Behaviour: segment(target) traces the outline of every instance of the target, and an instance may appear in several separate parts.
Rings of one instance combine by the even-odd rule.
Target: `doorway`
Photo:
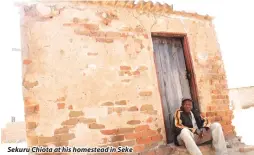
[[[183,97],[194,98],[194,106],[198,111],[198,106],[195,101],[196,97],[193,89],[191,89],[193,84],[195,88],[195,81],[193,77],[192,70],[192,66],[188,66],[188,63],[186,57],[186,52],[184,46],[184,38],[178,37],[166,37],[154,36],[152,37],[154,53],[154,58],[156,69],[159,88],[161,97],[164,120],[166,131],[167,143],[172,143],[174,139],[173,128],[173,119],[175,111],[181,106],[181,100]]]

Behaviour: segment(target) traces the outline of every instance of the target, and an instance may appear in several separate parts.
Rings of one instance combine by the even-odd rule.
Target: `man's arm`
[[[174,126],[175,124],[176,131],[180,133],[183,128],[187,128],[193,133],[198,134],[195,128],[189,128],[183,125],[182,122],[181,117],[181,113],[182,111],[181,110],[177,110],[175,113],[174,120],[175,118],[174,122]]]

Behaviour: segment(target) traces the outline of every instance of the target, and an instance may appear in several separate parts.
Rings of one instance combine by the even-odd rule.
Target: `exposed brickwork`
[[[82,10],[77,4],[67,2],[69,7],[62,6],[67,4],[57,3],[53,8],[41,3],[40,7],[31,6],[25,8],[24,21],[22,26],[24,79],[23,86],[27,131],[27,137],[28,145],[48,145],[53,144],[57,146],[66,145],[86,145],[115,146],[124,145],[133,146],[135,152],[144,152],[141,154],[161,154],[170,150],[174,154],[182,154],[186,152],[169,147],[160,148],[161,145],[166,143],[165,132],[160,96],[154,62],[151,36],[151,32],[185,33],[188,35],[198,91],[199,102],[203,115],[208,116],[211,120],[221,122],[226,135],[231,134],[233,129],[231,125],[232,113],[228,108],[229,101],[225,74],[213,27],[209,20],[195,16],[179,20],[178,16],[171,18],[158,14],[155,22],[152,14],[143,14],[132,9],[115,8],[85,4],[81,3]],[[205,61],[198,59],[204,50],[208,52],[208,59]],[[177,15],[181,13],[173,12]],[[161,7],[152,7],[156,9]]]

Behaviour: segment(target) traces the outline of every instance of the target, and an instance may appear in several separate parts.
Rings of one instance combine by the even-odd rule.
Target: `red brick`
[[[139,120],[131,120],[127,122],[127,124],[132,125],[136,125],[141,123],[141,121]]]
[[[120,113],[126,110],[126,108],[122,107],[114,107],[113,111],[117,113]]]
[[[135,76],[139,76],[140,75],[140,71],[134,71],[132,74]]]
[[[37,113],[39,110],[39,104],[35,105],[26,106],[24,109],[25,109],[25,114]]]
[[[138,95],[143,96],[151,96],[152,95],[152,91],[142,91],[138,93],[140,94]]]
[[[72,22],[77,24],[78,23],[80,22],[80,19],[76,17],[74,17],[72,21]]]
[[[65,120],[64,123],[63,121],[61,125],[76,125],[78,123],[78,119],[76,118],[72,118],[68,120]]]
[[[124,76],[125,72],[123,71],[119,71],[118,75],[120,76]]]
[[[144,66],[140,66],[137,70],[141,72],[144,71],[148,70],[148,67]]]
[[[29,81],[23,80],[23,83],[22,83],[25,88],[28,89],[35,88],[33,87],[38,86],[39,82],[38,84],[38,81],[31,82]]]
[[[132,76],[132,72],[130,71],[125,71],[124,75],[125,74],[129,75],[127,76]]]
[[[145,121],[148,123],[152,123],[153,119],[154,118],[150,117]]]
[[[158,145],[158,143],[151,143],[149,144],[145,144],[145,150],[150,150],[156,148]]]
[[[229,106],[227,105],[218,105],[217,107],[218,109],[227,110],[229,109]]]
[[[89,36],[91,37],[102,38],[100,39],[105,39],[105,32],[99,31],[90,31],[90,32]],[[106,40],[108,40],[107,38]]]
[[[69,110],[73,110],[73,106],[71,105],[69,105],[68,108]]]
[[[121,33],[119,32],[106,32],[106,37],[111,38],[120,38],[121,37]]]
[[[85,27],[83,28],[86,28],[90,30],[98,30],[99,28],[99,26],[95,24],[81,24]]]
[[[152,142],[151,137],[146,137],[148,138],[139,138],[136,140],[137,144],[150,144]]]
[[[135,32],[137,32],[141,33],[145,31],[143,27],[139,26],[138,25],[135,29]]]
[[[226,132],[226,133],[234,130],[234,127],[231,125],[224,125],[223,127],[223,131]]]
[[[65,103],[58,103],[57,105],[58,109],[64,109],[65,107]]]
[[[112,102],[104,102],[106,103],[102,103],[101,106],[113,106],[115,104]]]
[[[120,66],[120,70],[128,71],[132,69],[131,68],[130,66]]]
[[[129,108],[128,111],[138,111],[138,107],[137,106],[133,106]]]
[[[66,27],[76,26],[76,24],[74,23],[64,23],[62,24],[65,28]]]
[[[63,134],[64,132],[64,134],[69,132],[69,128],[64,127],[62,128],[55,129],[54,133],[55,135],[59,134]]]
[[[90,56],[97,56],[98,54],[99,53],[88,52],[87,55]]]
[[[157,134],[157,131],[156,130],[152,130],[148,129],[149,130],[145,130],[142,132],[142,136],[145,137],[149,137]]]
[[[129,133],[133,133],[134,129],[135,128],[120,128],[117,130],[117,134],[124,134]]]
[[[127,101],[125,100],[119,100],[121,101],[116,101],[115,104],[118,105],[127,105]]]
[[[110,137],[109,141],[112,142],[116,142],[125,140],[124,139],[124,135],[118,135]]]
[[[232,120],[232,116],[223,116],[222,119],[223,121],[227,121],[228,122]]]
[[[125,134],[125,139],[129,140],[130,139],[134,139],[141,138],[142,137],[142,133],[140,132],[136,133],[133,133]]]
[[[92,123],[93,124],[89,124],[89,128],[92,129],[101,129],[105,128],[105,125],[102,124]]]
[[[35,129],[37,127],[37,123],[35,122],[27,122],[26,124],[26,128],[29,129]]]
[[[141,125],[139,126],[138,126],[135,128],[135,132],[139,132],[142,131],[150,129],[149,128],[149,126],[147,125]]]
[[[86,118],[80,117],[82,118],[78,118],[78,121],[79,123],[88,124],[96,123],[96,119],[94,118]]]
[[[226,115],[226,111],[218,111],[217,113],[216,111],[216,116],[222,116]]]
[[[145,104],[141,106],[140,111],[153,111],[154,109],[152,104]]]
[[[100,42],[109,43],[113,43],[113,40],[111,39],[100,38],[96,38],[96,42]]]
[[[152,136],[151,139],[153,142],[158,142],[162,140],[163,138],[163,136],[161,135],[155,135],[157,136]]]
[[[91,32],[88,30],[75,29],[74,32],[75,34],[80,35],[90,36]]]
[[[81,111],[70,111],[69,116],[70,117],[79,117],[84,115],[85,114]]]
[[[118,130],[116,129],[113,129],[109,130],[100,130],[100,132],[104,135],[112,135],[117,134]]]
[[[53,136],[51,137],[45,137],[41,136],[39,137],[38,138],[38,144],[41,145],[53,142],[57,142],[59,140],[58,137]]]
[[[27,142],[29,146],[36,146],[38,143],[38,137],[36,136],[27,136]]]
[[[216,110],[216,106],[212,105],[213,106],[207,106],[207,111],[212,111]]]
[[[147,39],[148,39],[148,35],[146,34],[144,34],[144,38]]]
[[[135,144],[135,140],[131,140],[129,141],[125,141],[119,142],[119,145],[122,146],[134,146]]]
[[[25,106],[29,106],[37,103],[31,98],[29,97],[24,97],[24,102]]]
[[[157,131],[160,135],[161,132],[161,128],[158,128]]]
[[[133,147],[135,153],[136,152],[140,152],[144,151],[145,147],[144,145],[137,145]]]
[[[146,155],[156,155],[156,152],[152,150],[152,151],[147,152]]]
[[[212,117],[216,115],[216,113],[214,112],[207,112],[206,115],[208,117]]]
[[[23,60],[23,64],[26,65],[31,64],[33,62],[31,60],[25,59],[27,60]]]
[[[215,119],[215,121],[221,121],[222,119],[222,117],[220,116],[216,116]]]
[[[69,144],[69,142],[67,141],[63,142],[57,142],[56,141],[55,146],[59,147],[60,146],[68,146]]]
[[[66,141],[76,138],[75,135],[76,134],[70,133],[65,133],[67,134],[63,134],[59,136],[60,140],[58,140],[62,142]]]

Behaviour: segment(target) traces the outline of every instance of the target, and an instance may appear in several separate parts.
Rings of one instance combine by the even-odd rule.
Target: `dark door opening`
[[[154,56],[158,82],[161,98],[163,111],[166,135],[167,139],[167,143],[172,143],[174,138],[173,129],[173,119],[175,111],[181,106],[181,99],[184,97],[192,97],[193,99],[193,94],[191,90],[191,81],[189,81],[194,79],[192,79],[190,73],[187,69],[185,55],[184,51],[183,38],[175,37],[165,38],[167,37],[159,37],[155,36],[157,37],[152,37],[154,52]],[[197,107],[197,105],[194,105],[194,108]]]

